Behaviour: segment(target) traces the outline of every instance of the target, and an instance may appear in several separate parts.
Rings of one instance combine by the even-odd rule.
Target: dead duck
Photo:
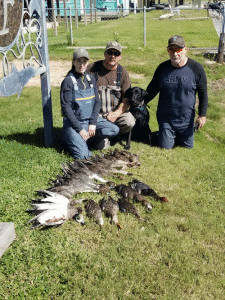
[[[130,200],[132,200],[139,203],[143,206],[149,211],[151,211],[153,207],[153,205],[149,202],[141,195],[135,190],[130,186],[126,186],[126,185],[121,184],[117,186],[116,185],[116,189],[119,194],[124,198]]]
[[[93,200],[88,200],[88,201],[85,205],[85,209],[86,213],[89,218],[93,218],[96,219],[96,223],[100,226],[100,231],[102,227],[104,223],[104,222],[102,214],[102,211],[99,205]]]
[[[116,158],[118,160],[122,160],[128,163],[129,166],[138,166],[142,163],[139,162],[139,155],[135,154],[125,150],[121,151],[116,148],[114,151],[106,153],[109,155]]]
[[[146,222],[147,220],[141,217],[139,211],[137,209],[131,202],[127,201],[123,198],[119,198],[118,202],[119,204],[120,211],[124,213],[130,213],[137,217],[140,220],[142,220]]]
[[[132,201],[137,194],[137,191],[135,190],[130,186],[124,185],[125,184],[120,184],[115,187],[116,190],[123,198],[128,199],[132,199]]]
[[[104,198],[100,200],[99,204],[103,212],[105,213],[106,217],[110,217],[111,219],[111,223],[116,224],[119,230],[121,227],[118,222],[117,212],[119,211],[119,205],[117,201],[111,197],[110,197],[107,199]]]
[[[42,227],[51,226],[57,226],[62,224],[68,220],[75,220],[83,225],[85,224],[84,219],[82,215],[82,208],[80,207],[74,207],[70,205],[54,204],[53,203],[54,208],[48,209],[43,211],[30,220],[29,223],[33,223],[32,224],[31,228],[36,228],[42,226]]]
[[[137,195],[134,199],[137,203],[138,202],[149,211],[152,211],[153,207],[154,206],[141,195]]]
[[[98,190],[100,194],[109,194],[112,189],[115,189],[115,183],[112,181],[110,181],[104,184],[100,184],[99,187],[99,189]]]
[[[162,202],[168,202],[167,198],[163,197],[161,197],[148,185],[143,182],[133,178],[133,181],[128,184],[140,194],[147,196],[149,196],[153,198]]]

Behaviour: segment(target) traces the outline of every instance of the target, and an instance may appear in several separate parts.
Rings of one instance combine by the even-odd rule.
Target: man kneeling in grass
[[[148,97],[146,101],[146,104],[154,98],[159,92],[159,99],[157,111],[157,119],[159,126],[159,146],[163,148],[170,149],[175,145],[183,146],[189,148],[193,148],[194,142],[194,126],[195,114],[196,92],[198,95],[199,101],[198,112],[198,116],[196,120],[196,125],[199,129],[203,127],[206,122],[206,116],[208,104],[207,87],[207,80],[205,72],[202,65],[186,56],[187,51],[183,37],[176,35],[169,39],[167,48],[170,60],[163,62],[157,67],[152,80],[147,87]]]

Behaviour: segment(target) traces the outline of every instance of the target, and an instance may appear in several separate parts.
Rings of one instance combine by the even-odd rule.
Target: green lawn
[[[206,71],[209,84],[209,98],[208,121],[203,129],[195,134],[195,145],[193,150],[178,148],[169,151],[150,147],[141,143],[132,142],[131,152],[140,154],[141,167],[130,170],[133,176],[126,176],[122,183],[127,183],[134,177],[147,183],[161,195],[168,197],[168,203],[161,204],[152,199],[148,199],[154,206],[151,213],[146,212],[141,206],[136,205],[143,217],[149,219],[146,223],[139,221],[133,216],[120,213],[118,215],[122,230],[118,231],[106,218],[102,232],[93,221],[86,218],[86,225],[82,228],[78,223],[68,222],[60,227],[46,230],[31,230],[28,221],[31,217],[26,211],[30,206],[30,199],[35,198],[35,191],[49,187],[49,181],[61,173],[61,163],[71,159],[61,142],[62,119],[60,115],[59,87],[52,89],[52,100],[55,141],[53,148],[44,148],[41,91],[39,87],[25,87],[18,101],[16,101],[17,95],[0,99],[0,162],[1,166],[0,187],[0,222],[13,222],[17,237],[0,260],[0,299],[96,299],[100,300],[129,299],[158,299],[162,300],[189,299],[224,299],[224,244],[225,240],[224,227],[224,206],[225,190],[224,186],[225,160],[225,113],[224,84],[216,86],[218,79],[224,79],[224,65],[207,65],[202,55],[197,56],[190,52],[189,56],[202,63]],[[123,52],[122,64],[135,76],[131,77],[132,86],[146,87],[159,63],[167,59],[166,45],[168,38],[174,33],[169,30],[165,33],[166,27],[164,21],[153,20],[154,26],[163,34],[149,38],[146,50],[142,46],[139,50],[135,42]],[[213,25],[209,23],[207,35],[193,33],[185,26],[175,32],[183,34],[186,40],[196,46],[207,45],[206,40],[217,45],[218,39],[211,29]],[[50,48],[50,59],[70,59],[73,50],[55,46]],[[157,106],[157,98],[150,103],[150,127],[154,132],[158,129],[155,114]],[[102,50],[90,50],[92,60],[102,58]],[[99,200],[102,196],[89,193],[81,196]],[[120,41],[125,45],[131,45],[132,39],[128,36]],[[122,179],[111,177],[118,184]],[[82,43],[88,44],[88,36]],[[104,46],[108,40],[101,40]],[[122,18],[119,22],[127,20]]]

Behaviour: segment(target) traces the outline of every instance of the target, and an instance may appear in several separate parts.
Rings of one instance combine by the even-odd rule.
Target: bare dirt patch
[[[67,73],[71,68],[71,61],[49,61],[50,73],[50,82],[51,86],[60,86],[63,80]],[[25,85],[27,86],[40,86],[40,76],[35,76]],[[139,79],[144,78],[144,74],[136,74],[130,73],[130,77],[135,79]],[[17,68],[19,70],[23,69],[22,63],[23,62],[14,60],[13,63]],[[0,79],[4,75],[0,73]],[[0,68],[1,71],[3,69],[1,68]]]
[[[70,70],[71,66],[71,61],[51,61],[49,62],[50,72],[50,82],[51,86],[60,86],[61,84],[61,83],[69,70]],[[26,86],[31,86],[40,85],[40,76],[36,76],[29,81]]]

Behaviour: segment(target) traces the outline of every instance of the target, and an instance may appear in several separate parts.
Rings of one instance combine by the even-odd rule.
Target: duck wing
[[[144,219],[141,217],[139,212],[135,206],[130,202],[129,202],[122,198],[120,198],[119,201],[119,207],[121,212],[126,213],[130,213],[137,217],[139,219],[144,221],[148,221],[145,219]]]
[[[136,194],[136,192],[132,187],[124,185],[125,184],[121,184],[115,187],[116,190],[123,198],[128,199],[134,199],[134,198]]]
[[[43,190],[38,190],[36,193],[41,197],[43,197],[43,199],[39,199],[39,201],[43,201],[42,200],[46,202],[47,200],[47,202],[60,203],[63,201],[63,202],[67,202],[68,204],[69,200],[67,197],[66,197],[60,194],[50,190],[51,189],[44,190],[46,189],[41,189]]]
[[[46,210],[36,216],[29,221],[29,223],[33,223],[32,227],[30,228],[35,228],[41,226],[52,226],[59,225],[65,222],[67,216],[67,212],[66,209],[62,210],[63,209],[54,208],[56,209],[52,209]]]
[[[136,179],[134,179],[132,180],[134,181],[129,183],[131,187],[138,191],[139,193],[143,195],[152,197],[153,198],[162,202],[167,202],[167,199],[165,197],[161,197],[148,185],[143,182]]]

